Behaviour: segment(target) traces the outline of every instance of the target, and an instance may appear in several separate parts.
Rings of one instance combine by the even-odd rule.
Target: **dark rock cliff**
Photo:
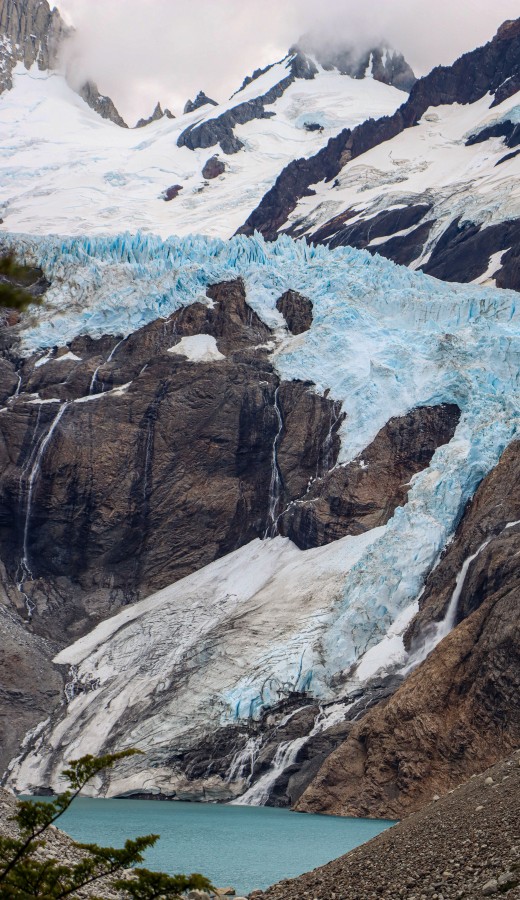
[[[304,54],[309,54],[326,70],[336,69],[341,73],[357,79],[362,79],[368,73],[376,80],[396,87],[406,92],[410,91],[417,79],[403,55],[384,43],[365,49],[361,53],[357,47],[346,45],[344,40],[331,41],[330,33],[323,41],[318,35],[308,34],[299,39],[295,49]]]
[[[272,334],[247,305],[241,281],[208,289],[215,306],[196,303],[129,336],[126,340],[80,338],[39,366],[35,357],[21,362],[19,386],[13,362],[5,361],[1,374],[3,399],[17,391],[0,423],[0,555],[6,561],[11,581],[24,580],[17,604],[22,611],[25,593],[35,606],[32,626],[46,635],[55,632],[54,616],[58,606],[63,640],[73,638],[119,606],[170,583],[259,536],[275,525],[268,501],[276,438],[279,481],[276,515],[292,500],[304,494],[310,478],[336,460],[339,444],[337,433],[341,418],[332,416],[333,402],[318,395],[309,383],[280,381],[262,345]],[[183,337],[200,334],[215,336],[222,358],[197,363],[167,351]]]
[[[204,91],[199,91],[194,101],[188,100],[185,105],[183,110],[184,114],[189,114],[206,105],[218,106],[217,102],[206,95]]]
[[[134,128],[141,128],[146,126],[165,117],[169,119],[175,118],[172,112],[166,108],[163,112],[160,102],[157,102],[153,112],[147,119],[143,118],[139,119]]]

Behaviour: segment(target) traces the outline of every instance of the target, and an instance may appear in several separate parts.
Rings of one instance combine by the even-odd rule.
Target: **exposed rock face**
[[[312,324],[312,314],[313,306],[311,301],[295,291],[289,290],[284,293],[277,301],[277,308],[283,315],[287,324],[288,329],[293,335],[297,335],[309,330]]]
[[[121,127],[127,128],[128,126],[120,115],[111,99],[107,96],[100,94],[97,85],[91,81],[87,81],[79,91],[80,95],[91,108],[103,118],[110,120]]]
[[[421,610],[408,635],[411,651],[421,657],[423,643],[431,647],[437,621],[445,616],[450,600],[456,604],[453,614],[456,627],[443,639],[386,704],[375,708],[352,730],[347,740],[329,756],[314,782],[298,801],[297,810],[352,815],[399,817],[423,806],[435,794],[444,794],[462,780],[505,756],[520,743],[520,713],[517,701],[520,684],[520,626],[518,617],[520,532],[520,444],[516,441],[505,451],[497,467],[481,484],[440,564],[432,571],[421,599]]]
[[[207,160],[202,170],[202,176],[206,179],[212,179],[218,177],[226,171],[226,166],[224,162],[218,158],[218,155],[214,155]]]
[[[159,120],[165,117],[171,119],[175,118],[172,112],[166,108],[163,112],[160,102],[158,102],[155,107],[153,113],[149,117],[145,119],[143,118],[139,119],[134,128],[140,128]]]
[[[302,549],[323,545],[349,534],[356,534],[386,524],[397,507],[406,503],[411,480],[414,475],[428,466],[436,449],[451,440],[460,417],[460,410],[454,405],[415,408],[405,417],[389,420],[360,458],[345,466],[336,467],[314,482],[304,499],[291,504],[284,513],[280,525],[280,531],[291,538]]]
[[[426,273],[447,281],[470,282],[485,273],[492,254],[503,251],[500,268],[494,276],[497,287],[510,288],[520,291],[520,219],[510,220],[486,227],[466,221],[462,223],[459,216],[450,225],[438,240],[427,263],[421,267]]]
[[[71,37],[74,30],[65,25],[57,8],[51,9],[47,0],[0,0],[0,93],[4,90],[12,89],[12,71],[17,62],[23,62],[28,70],[35,62],[40,70],[50,70],[57,66],[60,46],[65,39]],[[88,105],[104,118],[109,119],[122,127],[127,127],[110,98],[100,94],[95,82],[87,81],[78,92]]]
[[[200,108],[206,105],[211,105],[216,106],[219,104],[217,102],[207,96],[203,91],[199,91],[194,101],[188,100],[185,105],[183,110],[184,114],[188,114],[195,111]]]
[[[311,475],[336,458],[339,445],[335,427],[330,427],[332,403],[301,382],[279,382],[265,351],[253,349],[270,338],[271,333],[247,305],[241,281],[208,290],[215,306],[195,304],[139,330],[117,346],[117,339],[75,339],[68,355],[62,352],[36,368],[34,357],[22,363],[20,392],[0,424],[3,432],[0,542],[13,579],[22,558],[27,570],[24,589],[37,603],[32,625],[44,634],[54,634],[58,606],[63,640],[82,633],[99,617],[115,611],[114,606],[148,594],[265,533],[268,523],[268,490],[271,477],[273,444],[282,418],[283,428],[278,444],[278,464],[281,482],[280,509],[304,492]],[[182,338],[202,334],[215,336],[222,359],[195,363],[167,350]],[[6,393],[17,383],[13,364],[5,362]],[[47,403],[31,402],[34,392]],[[88,598],[88,609],[83,610],[83,591]],[[23,611],[23,595],[18,593],[18,607]]]
[[[268,239],[273,239],[286,224],[297,203],[316,183],[333,181],[348,163],[418,123],[428,108],[448,104],[470,104],[490,93],[499,102],[518,89],[520,74],[520,36],[514,22],[483,47],[466,54],[449,67],[437,67],[428,75],[415,83],[407,100],[393,116],[367,121],[352,130],[346,129],[335,137],[316,155],[307,159],[293,161],[281,173],[274,185],[238,232],[248,234],[258,230]],[[387,256],[399,262],[409,263],[418,257],[428,238],[432,224],[432,216],[420,215],[423,204],[410,203],[410,220],[417,216],[417,227],[413,233],[391,238],[390,223],[384,224],[385,211],[375,223],[372,216],[349,227],[348,221],[353,212],[345,209],[343,221],[336,216],[308,234],[310,240],[362,246],[372,225],[388,228],[389,240],[369,249]],[[470,248],[470,256],[475,257],[480,253],[479,275],[485,273],[491,253],[498,251],[504,235],[499,239],[495,233],[482,229],[485,240],[490,239],[490,253],[482,254],[481,249]],[[509,260],[497,275],[497,285],[517,287],[517,265]],[[467,281],[469,267],[466,257],[462,260],[460,255],[455,267],[457,280]],[[518,256],[518,240],[515,236],[513,245],[507,246],[515,260]],[[289,233],[298,235],[296,223],[288,229]]]
[[[0,603],[0,670],[2,674],[0,690],[0,777],[9,762],[17,753],[22,738],[28,731],[47,718],[50,712],[61,699],[63,688],[61,673],[50,661],[58,649],[58,643],[31,633],[23,620],[10,605],[6,597],[2,596]]]
[[[46,70],[54,67],[60,42],[70,33],[56,8],[51,9],[46,0],[0,0],[0,94],[3,90],[12,88],[11,72],[17,61],[22,61],[27,69],[36,62],[40,70]]]

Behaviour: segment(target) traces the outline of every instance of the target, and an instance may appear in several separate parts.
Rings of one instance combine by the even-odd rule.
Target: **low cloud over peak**
[[[385,40],[402,52],[417,74],[424,74],[437,64],[448,64],[462,53],[489,40],[503,20],[518,16],[518,0],[460,0],[455,4],[450,0],[368,0],[361,6],[357,0],[286,0],[224,0],[217,4],[212,0],[123,0],[57,0],[59,8],[78,31],[66,51],[66,61],[77,83],[91,78],[97,81],[101,91],[110,95],[129,122],[151,112],[157,100],[177,113],[182,112],[185,101],[203,89],[217,99],[224,99],[238,87],[246,74],[281,57],[302,34],[312,32],[323,42],[330,40],[366,47]]]

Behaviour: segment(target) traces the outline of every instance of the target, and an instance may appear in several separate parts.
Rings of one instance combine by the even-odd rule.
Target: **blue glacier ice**
[[[25,351],[64,343],[80,333],[125,335],[146,323],[205,296],[207,284],[242,276],[251,306],[271,327],[283,324],[274,303],[290,287],[313,299],[314,321],[309,333],[280,340],[272,358],[283,378],[309,379],[342,403],[345,412],[340,463],[362,458],[362,451],[391,416],[402,415],[418,404],[457,403],[463,413],[453,441],[437,451],[428,469],[414,478],[407,505],[402,506],[346,576],[342,596],[311,634],[305,629],[264,658],[262,669],[227,691],[225,698],[230,717],[253,715],[277,698],[265,684],[288,683],[309,687],[319,698],[332,696],[331,677],[345,670],[382,639],[401,612],[414,601],[481,479],[495,466],[505,446],[517,436],[519,420],[520,319],[518,313],[519,293],[491,288],[448,284],[352,248],[313,247],[284,236],[269,244],[259,236],[224,241],[196,236],[163,240],[153,236],[124,234],[114,238],[49,238],[11,236],[4,239],[26,260],[40,264],[52,283],[47,302],[23,337]]]

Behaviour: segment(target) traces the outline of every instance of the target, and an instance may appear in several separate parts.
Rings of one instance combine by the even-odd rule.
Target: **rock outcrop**
[[[58,67],[60,49],[63,42],[74,34],[74,29],[66,26],[57,8],[51,9],[47,0],[0,0],[0,92],[12,89],[12,72],[17,62],[22,62],[28,70],[35,62],[41,71],[50,70]],[[87,80],[78,92],[88,105],[101,116],[122,127],[127,127],[111,99],[101,94],[93,81]]]
[[[153,112],[147,119],[143,118],[139,119],[134,128],[141,128],[145,126],[161,119],[165,117],[169,119],[175,118],[172,112],[167,108],[163,111],[160,102],[158,102],[155,107]]]
[[[284,293],[278,300],[276,305],[279,312],[283,315],[289,330],[293,335],[297,335],[309,330],[312,324],[313,317],[312,312],[313,308],[312,301],[295,291],[289,290]]]
[[[219,159],[218,154],[215,154],[207,160],[202,170],[202,176],[206,179],[213,179],[223,174],[226,170],[226,165],[223,160]]]
[[[430,575],[420,602],[421,610],[409,632],[408,640],[412,660],[419,660],[431,650],[390,700],[371,710],[361,722],[354,726],[345,742],[329,756],[315,780],[297,803],[298,810],[357,816],[400,817],[420,808],[436,794],[442,795],[473,774],[503,758],[520,744],[520,626],[518,617],[520,533],[520,445],[518,441],[508,447],[494,471],[483,481],[461,522],[454,540]],[[443,640],[440,625],[449,613],[455,627]]]
[[[451,440],[460,417],[460,410],[454,404],[415,408],[404,417],[390,419],[362,455],[346,466],[336,466],[314,482],[303,499],[292,502],[284,512],[280,522],[280,531],[291,538],[302,549],[318,546],[386,524],[398,507],[406,502],[413,476],[428,466],[436,449]]]
[[[97,86],[94,82],[89,80],[81,88],[78,92],[82,98],[89,106],[103,118],[110,120],[115,124],[121,127],[127,128],[128,126],[120,115],[111,98],[100,93]]]
[[[183,110],[184,114],[189,114],[206,105],[218,106],[218,103],[211,98],[206,95],[204,91],[201,90],[193,101],[189,99],[186,103]]]
[[[205,149],[220,144],[221,150],[227,154],[234,154],[242,149],[243,145],[234,132],[235,125],[244,124],[255,119],[270,118],[275,113],[264,108],[274,103],[297,78],[313,79],[317,71],[316,66],[301,53],[289,54],[286,67],[288,74],[264,94],[247,101],[240,103],[218,116],[188,128],[179,137],[177,143],[179,147],[185,146],[192,150],[199,148]]]
[[[330,427],[333,403],[313,392],[311,384],[279,381],[265,350],[255,348],[269,340],[272,334],[247,305],[241,281],[209,289],[214,306],[197,303],[137,331],[125,340],[80,338],[42,363],[33,357],[21,363],[19,390],[2,422],[0,543],[13,583],[25,566],[24,589],[34,604],[33,627],[45,636],[55,634],[55,617],[59,614],[63,641],[78,635],[119,606],[172,582],[265,533],[269,523],[268,487],[271,479],[273,443],[283,423],[276,450],[280,479],[279,510],[305,492],[310,477],[337,459],[339,419]],[[211,335],[218,348],[215,361],[191,359],[169,351],[185,337]],[[14,364],[5,361],[5,396],[17,382]],[[23,613],[24,593],[18,593],[17,607]]]
[[[384,43],[367,49],[360,53],[357,47],[346,45],[344,41],[332,42],[329,34],[323,41],[317,36],[309,33],[300,39],[295,49],[306,55],[310,55],[314,59],[326,70],[336,69],[341,73],[357,79],[362,79],[368,74],[377,80],[409,93],[417,79],[403,55]]]

